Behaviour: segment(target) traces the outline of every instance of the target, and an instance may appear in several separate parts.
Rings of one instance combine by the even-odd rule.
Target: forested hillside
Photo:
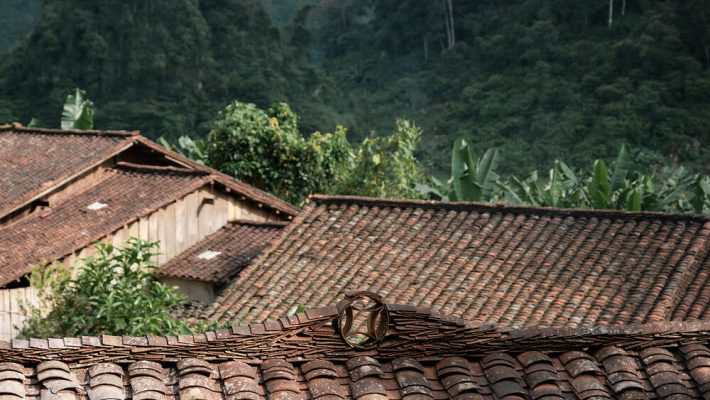
[[[17,42],[24,36],[32,32],[40,17],[41,0],[4,0],[0,2],[0,52]]]
[[[438,172],[446,168],[454,138],[465,137],[477,150],[500,145],[506,155],[502,169],[506,173],[548,168],[552,159],[561,157],[574,166],[589,165],[594,158],[613,158],[622,143],[631,145],[640,164],[649,166],[679,163],[708,173],[710,164],[710,1],[595,0],[437,1],[396,0],[133,0],[96,2],[89,0],[44,0],[42,19],[32,34],[0,57],[0,120],[28,121],[35,116],[42,125],[57,125],[62,99],[78,85],[96,102],[96,127],[140,129],[149,136],[205,135],[218,110],[235,98],[265,107],[276,101],[286,101],[302,118],[301,129],[331,131],[337,123],[347,126],[353,139],[361,139],[372,131],[391,132],[396,117],[410,118],[424,129],[421,158]]]
[[[426,148],[438,165],[442,165],[453,137],[465,137],[477,147],[503,146],[508,159],[507,170],[536,166],[560,156],[577,165],[614,154],[623,141],[644,150],[640,156],[648,163],[661,158],[708,166],[710,129],[710,76],[708,69],[710,38],[710,1],[614,1],[611,18],[608,1],[519,0],[510,2],[488,1],[356,1],[310,11],[317,21],[330,21],[317,26],[315,43],[328,73],[336,79],[348,105],[340,108],[349,111],[358,131],[387,126],[392,115],[402,114],[417,121],[424,129]]]
[[[64,97],[78,85],[97,104],[96,125],[100,128],[123,128],[140,129],[149,136],[175,137],[181,134],[207,131],[206,125],[232,98],[266,105],[277,100],[293,103],[304,116],[306,126],[314,127],[330,121],[325,91],[318,95],[304,95],[318,90],[322,80],[298,50],[288,45],[277,28],[271,25],[269,16],[257,0],[178,0],[132,1],[44,0],[42,21],[27,39],[2,56],[0,68],[0,120],[28,121],[34,117],[43,125],[58,125],[57,115]]]

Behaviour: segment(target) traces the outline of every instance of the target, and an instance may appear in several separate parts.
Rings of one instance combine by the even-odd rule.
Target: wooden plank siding
[[[206,186],[170,204],[134,221],[128,221],[124,226],[99,240],[118,246],[131,237],[160,242],[159,254],[156,261],[160,266],[209,234],[213,233],[231,221],[240,219],[260,222],[279,219],[276,216],[246,201],[216,190],[212,187]],[[19,308],[15,299],[22,298],[34,305],[39,304],[35,288],[21,288],[19,289],[0,289],[0,340],[9,339],[17,335],[14,325],[22,322]],[[64,257],[61,261],[76,273],[81,260],[96,253],[93,244]]]
[[[7,339],[15,337],[19,332],[16,326],[21,326],[25,319],[19,304],[28,304],[39,305],[38,293],[37,289],[30,287],[17,288],[0,290],[0,338]]]

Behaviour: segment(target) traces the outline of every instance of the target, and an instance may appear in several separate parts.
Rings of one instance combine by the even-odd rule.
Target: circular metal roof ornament
[[[347,293],[344,299],[337,304],[338,313],[337,326],[340,335],[347,345],[356,349],[369,349],[374,347],[383,340],[387,333],[389,325],[389,311],[381,296],[367,291],[359,291]],[[364,319],[362,318],[366,316],[366,324]]]

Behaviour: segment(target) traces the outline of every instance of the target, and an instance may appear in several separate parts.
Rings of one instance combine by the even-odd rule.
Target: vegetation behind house
[[[693,171],[707,173],[710,166],[710,17],[708,1],[628,0],[576,2],[525,0],[511,2],[328,0],[193,0],[123,1],[45,0],[40,10],[38,0],[30,0],[9,8],[10,23],[0,25],[5,51],[0,58],[0,121],[27,121],[36,116],[39,125],[55,125],[58,104],[77,86],[85,89],[102,112],[96,116],[96,127],[141,129],[146,135],[174,140],[185,134],[204,138],[213,127],[218,111],[235,99],[264,108],[275,102],[288,102],[300,116],[303,132],[333,132],[338,124],[347,127],[352,143],[360,143],[373,132],[390,132],[394,118],[405,117],[423,128],[422,145],[415,155],[439,178],[447,174],[450,148],[459,137],[481,148],[499,147],[507,156],[501,160],[500,172],[521,174],[549,168],[550,161],[562,157],[571,168],[585,168],[596,159],[613,159],[623,142],[635,149],[638,166],[649,171],[680,163]]]

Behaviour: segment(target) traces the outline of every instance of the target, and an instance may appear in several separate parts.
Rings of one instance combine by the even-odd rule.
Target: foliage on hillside
[[[310,193],[332,193],[379,197],[416,198],[423,196],[415,188],[417,182],[426,179],[426,174],[414,154],[421,137],[421,129],[409,121],[397,119],[392,135],[367,137],[360,146],[353,146],[348,140],[346,129],[338,125],[333,133],[314,132],[306,137],[299,126],[299,117],[286,103],[275,103],[265,111],[253,104],[236,101],[229,105],[220,114],[206,141],[182,135],[174,144],[163,138],[158,139],[164,146],[247,182],[276,196],[298,205],[302,204]]]
[[[96,119],[96,127],[139,129],[152,138],[162,135],[172,141],[184,134],[201,137],[211,130],[216,113],[235,98],[265,108],[276,102],[288,102],[302,118],[299,122],[305,132],[333,131],[336,125],[347,126],[354,142],[389,129],[394,117],[416,121],[424,130],[418,158],[431,165],[437,175],[444,175],[452,142],[461,137],[484,148],[499,147],[507,156],[501,161],[500,172],[520,174],[547,167],[548,160],[561,156],[573,169],[589,165],[597,158],[611,159],[623,142],[638,150],[638,161],[644,168],[680,163],[695,171],[710,171],[710,24],[710,0],[594,0],[566,1],[518,0],[511,2],[448,0],[432,1],[398,0],[183,0],[127,1],[45,0],[40,26],[11,52],[0,57],[0,121],[39,119],[41,125],[55,125],[58,104],[73,87],[85,88],[102,112]],[[614,19],[608,21],[611,3]]]
[[[328,73],[334,76],[348,103],[342,109],[351,110],[355,133],[387,124],[391,115],[403,115],[423,125],[426,155],[442,173],[454,138],[463,137],[484,148],[499,147],[508,155],[501,166],[504,172],[519,172],[544,167],[550,158],[561,157],[577,168],[589,164],[596,158],[611,158],[623,142],[642,150],[644,165],[677,161],[707,171],[710,167],[710,37],[710,2],[706,0],[688,1],[612,1],[614,17],[609,27],[609,2],[593,0],[563,1],[520,0],[512,2],[482,1],[453,1],[454,41],[447,34],[446,1],[325,1],[310,13],[316,45]]]
[[[15,120],[25,121],[35,117],[42,126],[54,126],[57,108],[65,94],[77,87],[85,88],[102,112],[96,119],[96,126],[102,128],[142,129],[149,136],[175,138],[182,134],[207,131],[210,119],[230,100],[237,97],[248,101],[263,104],[289,99],[307,119],[309,126],[326,125],[331,121],[325,99],[328,90],[319,90],[324,84],[313,67],[309,66],[297,49],[284,43],[278,30],[270,24],[269,16],[256,0],[202,0],[112,1],[98,3],[81,0],[45,0],[41,22],[30,36],[0,58],[0,121]]]
[[[0,2],[0,52],[16,43],[22,37],[29,34],[35,26],[40,17],[41,5],[41,0],[4,0]]]
[[[498,168],[510,154],[498,148],[489,148],[479,157],[465,138],[455,141],[451,154],[450,178],[443,183],[421,166],[414,155],[419,146],[422,132],[419,127],[406,120],[397,120],[392,135],[367,137],[358,147],[350,143],[343,128],[338,127],[335,133],[313,133],[307,139],[299,130],[298,117],[285,103],[277,103],[267,110],[261,110],[253,104],[235,102],[224,110],[206,142],[183,136],[174,145],[162,139],[164,145],[296,204],[302,204],[308,194],[318,193],[396,198],[425,198],[448,201],[500,202],[552,207],[610,209],[619,210],[710,213],[710,176],[691,172],[681,166],[649,170],[640,160],[643,155],[622,145],[615,161],[608,166],[601,158],[594,160],[590,169],[575,169],[557,158],[547,174],[539,175],[537,170],[520,174],[502,174]]]

